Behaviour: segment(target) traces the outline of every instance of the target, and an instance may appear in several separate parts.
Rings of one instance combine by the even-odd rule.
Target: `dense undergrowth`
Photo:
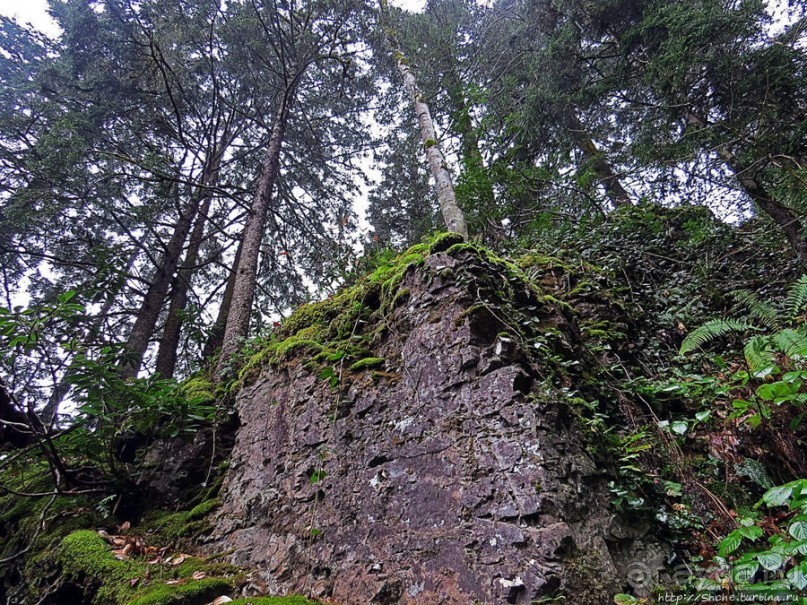
[[[300,307],[278,328],[249,342],[238,359],[233,381],[215,386],[203,372],[177,386],[137,384],[153,407],[163,432],[152,434],[127,462],[115,457],[113,440],[122,432],[106,435],[93,456],[82,454],[66,433],[62,456],[74,472],[97,478],[96,487],[56,489],[47,478],[52,472],[35,447],[2,460],[0,528],[11,537],[3,545],[5,596],[12,590],[75,596],[75,602],[154,603],[206,603],[217,594],[234,594],[248,571],[187,556],[174,566],[185,544],[208,529],[204,520],[227,460],[221,449],[212,457],[204,486],[188,490],[176,501],[159,506],[185,512],[160,513],[147,504],[149,483],[131,480],[142,473],[146,450],[155,439],[187,439],[202,427],[218,426],[217,440],[236,425],[224,425],[234,393],[257,378],[262,367],[299,358],[335,387],[364,372],[383,374],[385,362],[375,348],[388,332],[390,315],[409,300],[404,277],[419,271],[423,280],[435,277],[422,267],[429,255],[444,254],[458,261],[460,269],[438,268],[441,277],[473,285],[465,318],[494,317],[502,339],[517,343],[542,379],[538,387],[559,396],[589,441],[592,455],[612,476],[610,487],[616,509],[652,523],[656,534],[675,546],[669,578],[677,583],[658,590],[710,591],[752,590],[771,595],[806,588],[807,500],[804,414],[807,342],[804,329],[805,299],[796,293],[800,273],[781,243],[766,234],[764,225],[726,226],[699,208],[635,207],[614,212],[605,222],[568,229],[541,243],[522,242],[506,257],[452,235],[437,236],[401,254],[380,253],[368,262],[367,272],[329,299]],[[97,534],[97,527],[114,527],[131,519],[136,525],[125,532],[106,531],[124,542],[122,546]],[[736,330],[717,330],[693,344],[693,334],[718,319]],[[113,552],[128,543],[139,545],[120,560]],[[624,603],[641,601],[627,594],[617,598]],[[137,507],[122,504],[124,498],[138,498]],[[81,438],[93,440],[89,422]]]

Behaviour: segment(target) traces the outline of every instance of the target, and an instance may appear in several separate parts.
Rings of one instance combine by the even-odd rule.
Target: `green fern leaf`
[[[807,275],[802,275],[789,289],[785,303],[785,307],[791,320],[796,318],[805,306],[807,302]]]
[[[757,372],[775,366],[775,360],[774,353],[770,346],[770,338],[762,336],[755,336],[748,341],[743,351],[747,364],[752,371]]]
[[[807,357],[807,336],[804,332],[790,329],[785,329],[773,335],[772,339],[774,344],[778,350],[788,357]]]
[[[705,344],[717,338],[732,333],[743,332],[754,327],[740,320],[729,319],[723,320],[719,319],[715,319],[707,322],[690,333],[684,340],[679,351],[680,354],[685,354],[697,348],[701,348]]]
[[[769,328],[775,329],[780,326],[781,319],[781,312],[771,304],[762,300],[755,293],[745,290],[732,291],[732,296],[748,311],[748,315],[758,320],[763,325]]]

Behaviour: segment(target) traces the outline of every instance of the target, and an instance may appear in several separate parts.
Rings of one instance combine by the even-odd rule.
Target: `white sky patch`
[[[2,0],[0,3],[0,14],[13,18],[20,23],[26,23],[30,25],[35,29],[53,38],[57,37],[60,31],[54,20],[50,16],[47,11],[48,5],[47,0]]]
[[[421,13],[425,8],[426,0],[391,0],[391,4],[406,11],[416,13]]]

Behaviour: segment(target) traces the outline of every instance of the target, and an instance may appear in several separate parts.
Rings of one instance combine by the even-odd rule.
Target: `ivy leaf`
[[[323,480],[328,474],[323,470],[316,470],[310,475],[309,480],[312,485],[317,483]]]
[[[700,411],[702,412],[697,412],[695,415],[696,419],[701,422],[706,422],[704,421],[708,420],[711,415],[711,411]]]
[[[679,435],[683,435],[688,431],[688,426],[687,422],[683,421],[676,421],[671,424],[671,430],[675,433]]]

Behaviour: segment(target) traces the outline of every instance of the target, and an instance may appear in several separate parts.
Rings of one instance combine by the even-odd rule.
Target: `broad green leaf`
[[[781,486],[775,487],[767,491],[763,496],[763,500],[767,505],[772,507],[785,505],[791,496],[793,491],[791,487],[787,485]]]
[[[742,584],[748,583],[754,576],[759,568],[759,565],[755,562],[737,564],[732,570],[732,578],[735,583]]]
[[[688,423],[684,421],[676,421],[671,424],[671,430],[675,433],[679,435],[683,435],[687,433],[688,427]]]
[[[807,522],[803,521],[796,521],[790,525],[789,530],[789,534],[794,538],[798,540],[807,540]]]
[[[778,553],[767,551],[769,552],[764,552],[757,555],[757,559],[762,567],[771,571],[775,571],[781,568],[785,562],[785,557]]]
[[[804,590],[807,585],[807,578],[801,569],[797,566],[788,571],[786,576],[791,585],[798,590]]]
[[[753,541],[757,539],[763,535],[763,529],[755,525],[748,527],[742,527],[737,530],[743,537]]]
[[[742,541],[742,536],[738,529],[732,532],[718,544],[718,552],[721,557],[725,557],[737,550]]]

